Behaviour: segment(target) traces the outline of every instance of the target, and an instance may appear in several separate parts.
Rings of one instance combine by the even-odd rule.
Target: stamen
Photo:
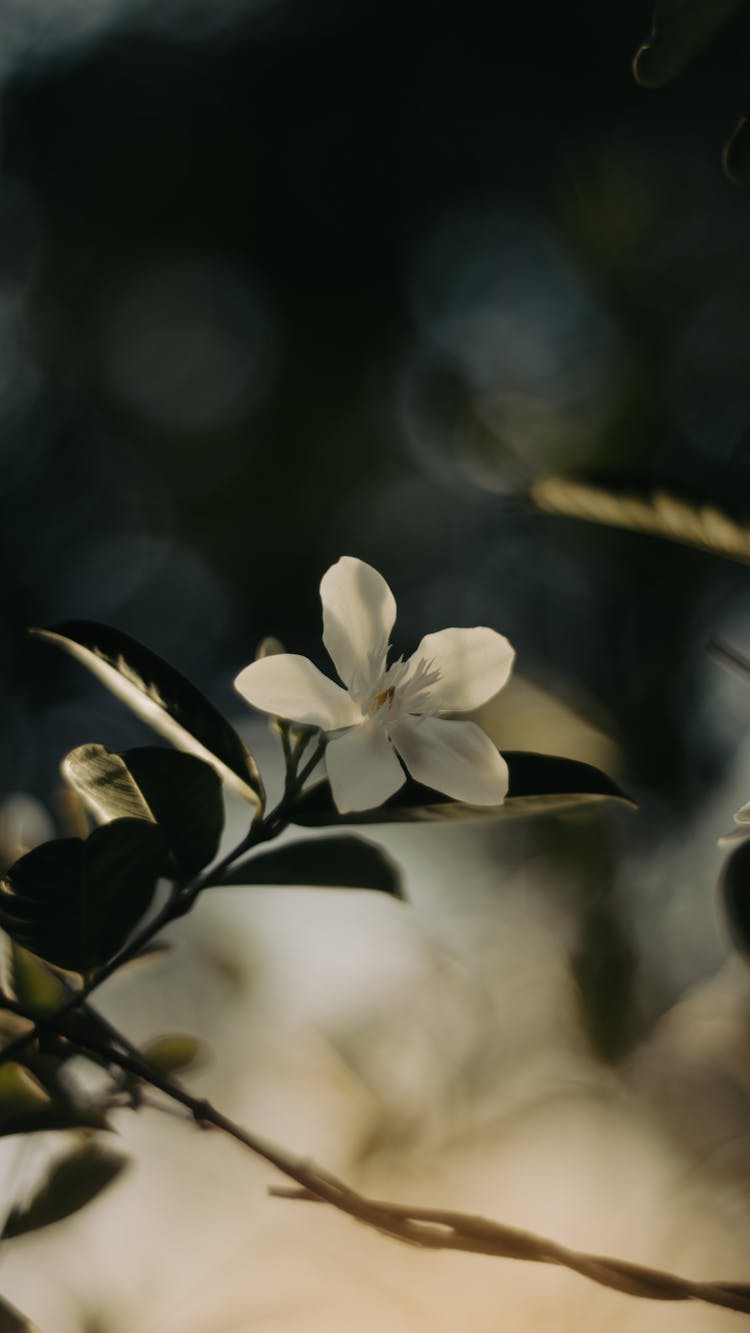
[[[375,695],[375,705],[376,709],[379,709],[385,705],[390,705],[395,695],[395,686],[392,686]]]

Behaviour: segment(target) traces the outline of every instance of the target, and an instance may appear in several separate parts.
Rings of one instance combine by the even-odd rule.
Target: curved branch
[[[210,1102],[194,1097],[177,1081],[165,1075],[117,1037],[118,1045],[129,1047],[128,1051],[79,1033],[68,1036],[79,1049],[137,1077],[183,1107],[199,1127],[219,1131],[264,1160],[296,1184],[296,1189],[276,1189],[271,1192],[280,1197],[323,1202],[389,1237],[426,1250],[453,1250],[515,1260],[560,1265],[605,1287],[639,1298],[668,1301],[699,1301],[750,1315],[750,1282],[695,1282],[671,1273],[622,1260],[570,1250],[552,1240],[478,1216],[454,1211],[397,1204],[366,1197],[311,1163],[293,1157],[283,1149],[251,1133],[221,1113]],[[64,1023],[42,1020],[39,1025],[67,1036]],[[21,1006],[2,998],[3,1005],[27,1017]]]

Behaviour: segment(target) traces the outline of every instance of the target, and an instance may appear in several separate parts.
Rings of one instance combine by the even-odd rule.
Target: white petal
[[[323,609],[323,641],[342,681],[360,697],[371,689],[384,670],[387,650],[396,615],[396,604],[388,584],[374,568],[357,558],[344,556],[326,572],[319,586]]]
[[[327,771],[335,804],[341,813],[369,809],[381,804],[404,783],[405,775],[382,726],[369,720],[329,742],[325,754]]]
[[[248,702],[258,709],[282,718],[322,728],[325,732],[354,725],[362,719],[361,711],[343,689],[324,675],[306,657],[290,654],[277,654],[254,662],[241,671],[234,682],[236,689]]]
[[[508,788],[508,771],[506,763],[484,731],[473,722],[425,716],[418,718],[407,718],[388,727],[393,743],[414,779],[455,799],[476,805],[498,805],[503,802]]]
[[[478,707],[489,700],[507,683],[516,653],[505,637],[488,627],[470,628],[450,628],[425,636],[410,661],[410,665],[425,661],[439,673],[438,682],[430,687],[430,705],[443,711],[465,712]]]

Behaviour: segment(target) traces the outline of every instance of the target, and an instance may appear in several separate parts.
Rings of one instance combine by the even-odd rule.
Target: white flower
[[[355,557],[344,556],[325,573],[320,586],[323,615],[323,641],[345,689],[321,673],[308,658],[291,654],[272,655],[249,665],[238,675],[234,686],[249,703],[260,710],[288,720],[320,728],[327,735],[326,766],[334,801],[341,813],[379,806],[406,781],[398,755],[414,779],[455,799],[478,805],[501,805],[508,788],[508,767],[485,732],[472,721],[443,718],[442,713],[467,712],[486,702],[504,686],[510,673],[515,653],[506,638],[488,627],[452,628],[425,636],[412,656],[387,665],[389,642],[396,616],[396,603],[388,584],[375,569]]]

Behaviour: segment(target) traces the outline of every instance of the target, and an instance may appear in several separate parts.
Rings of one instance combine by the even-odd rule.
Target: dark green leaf
[[[69,753],[62,764],[63,775],[99,819],[109,821],[126,816],[158,823],[173,855],[181,879],[190,879],[215,856],[223,827],[224,815],[221,782],[215,769],[193,755],[157,747],[140,747],[117,754],[98,744],[87,744]]]
[[[364,889],[384,892],[397,897],[403,897],[400,874],[397,867],[381,848],[350,834],[331,837],[299,840],[255,855],[227,869],[216,882],[221,884],[270,885]]]
[[[0,925],[21,946],[56,966],[85,974],[113,957],[150,904],[165,857],[165,845],[159,827],[141,820],[121,819],[97,829],[85,840],[75,838],[55,840],[32,850],[14,864],[0,883]]]
[[[745,4],[747,0],[656,0],[651,34],[638,50],[634,60],[634,74],[640,84],[651,87],[659,87],[673,79],[712,38],[715,32],[726,23]]]
[[[486,818],[511,819],[532,815],[556,813],[611,799],[628,802],[627,798],[611,779],[590,765],[560,757],[523,752],[504,752],[510,775],[509,793],[503,805],[490,807],[466,805],[409,779],[402,788],[382,805],[369,810],[344,814],[337,812],[327,780],[318,784],[303,795],[292,809],[291,818],[294,823],[307,826],[404,822]]]
[[[233,728],[201,693],[175,669],[137,641],[113,628],[95,622],[75,621],[33,632],[61,647],[84,665],[109,689],[122,700],[143,720],[178,748],[188,751],[212,765],[226,782],[247,799],[260,806],[263,802],[262,782],[253,758]]]
[[[142,1046],[142,1054],[147,1061],[155,1066],[163,1073],[169,1074],[182,1072],[194,1066],[199,1059],[204,1049],[201,1043],[191,1035],[173,1034],[155,1038]]]
[[[40,1333],[39,1328],[1,1297],[0,1300],[0,1333]]]
[[[2,1231],[2,1238],[7,1239],[48,1226],[72,1215],[96,1198],[120,1175],[128,1161],[121,1155],[92,1143],[85,1143],[54,1162],[42,1183],[26,1203],[12,1207]]]
[[[750,959],[750,836],[738,843],[725,862],[720,880],[720,893],[726,913],[730,932],[734,945],[746,958]]]

